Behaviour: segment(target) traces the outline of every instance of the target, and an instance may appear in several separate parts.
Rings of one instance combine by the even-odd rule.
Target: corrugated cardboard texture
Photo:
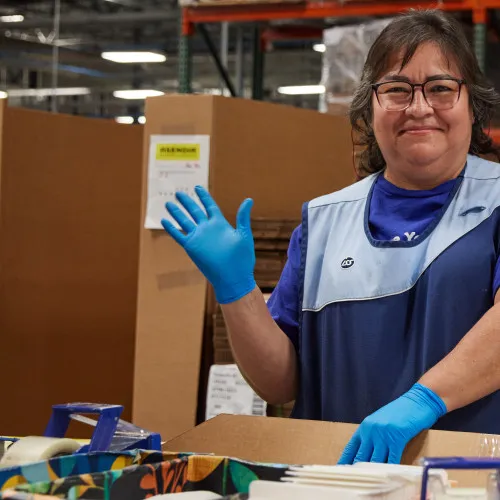
[[[300,109],[245,100],[208,96],[187,96],[175,95],[151,99],[147,101],[143,167],[143,225],[147,194],[147,173],[149,136],[153,134],[207,134],[211,135],[210,168],[210,190],[227,218],[233,223],[240,203],[248,196],[255,200],[252,217],[300,219],[302,203],[311,198],[342,187],[354,180],[350,141],[350,129],[345,119]],[[203,327],[206,310],[209,315],[215,311],[213,295],[198,272],[199,282],[193,281],[197,270],[177,244],[162,232],[141,229],[141,242],[134,403],[134,422],[160,432],[165,440],[193,427],[195,422]]]
[[[0,283],[0,329],[2,341],[0,360],[2,371],[0,390],[9,403],[0,414],[0,426],[3,434],[21,435],[42,433],[48,420],[52,404],[76,401],[108,402],[126,405],[125,419],[131,416],[139,238],[140,187],[142,139],[140,127],[126,127],[107,121],[7,108],[3,117],[1,168]]]
[[[273,463],[335,465],[357,426],[350,424],[265,417],[255,417],[232,415],[220,415],[169,441],[164,446],[165,450],[181,452],[210,453],[253,461]],[[431,430],[423,433],[410,443],[403,457],[403,464],[418,464],[419,459],[423,457],[456,456],[484,456],[482,443],[489,436],[480,434],[438,431]],[[450,477],[459,480],[461,486],[486,486],[484,473],[450,471]],[[498,440],[500,436],[492,436]]]

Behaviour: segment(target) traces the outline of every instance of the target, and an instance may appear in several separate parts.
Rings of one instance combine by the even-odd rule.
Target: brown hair
[[[438,10],[411,10],[394,19],[380,34],[369,51],[362,74],[360,83],[354,95],[350,109],[350,119],[356,139],[355,145],[362,147],[358,160],[358,172],[361,177],[385,168],[385,161],[376,140],[372,126],[372,85],[387,69],[396,50],[403,50],[401,69],[407,65],[420,45],[426,43],[435,43],[446,57],[455,61],[467,85],[474,118],[469,153],[478,155],[495,153],[500,160],[499,150],[493,145],[492,139],[483,131],[489,125],[496,107],[500,104],[500,97],[486,79],[469,44],[460,24],[453,18]]]

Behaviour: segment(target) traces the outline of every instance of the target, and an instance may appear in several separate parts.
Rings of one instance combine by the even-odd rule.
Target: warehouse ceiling
[[[140,102],[124,102],[113,97],[112,92],[120,89],[145,88],[173,92],[178,89],[178,56],[179,11],[176,0],[61,0],[60,34],[58,44],[57,83],[59,87],[90,88],[92,93],[86,96],[58,98],[59,110],[89,115],[115,115],[128,114],[131,106],[143,106]],[[54,1],[0,1],[0,16],[8,22],[0,22],[0,89],[49,88],[53,82]],[[292,46],[269,52],[266,58],[265,87],[271,92],[280,85],[318,84],[321,74],[321,55],[311,49],[311,41],[297,42]],[[222,88],[220,76],[202,38],[196,35],[193,39],[193,90],[199,92]],[[101,52],[122,50],[143,50],[162,51],[168,59],[162,64],[119,64],[101,59]],[[244,50],[245,88],[250,89],[252,29],[249,25],[240,27]],[[229,28],[229,48],[228,65],[230,73],[234,75],[236,58],[235,49],[238,27],[231,24]],[[22,97],[9,99],[15,104],[46,109],[50,107],[49,98]],[[221,24],[207,25],[216,46],[219,47]],[[24,16],[24,22],[10,22],[6,16]],[[301,104],[301,98],[291,98],[291,103]],[[312,99],[304,99],[306,106]]]
[[[176,0],[61,0],[59,39],[54,31],[54,17],[55,1],[0,1],[0,90],[49,88],[54,84],[60,87],[90,88],[89,95],[58,97],[58,111],[99,116],[114,116],[140,113],[143,102],[125,101],[113,97],[113,90],[143,88],[174,92],[178,89],[178,58],[179,10]],[[321,78],[321,54],[312,50],[312,44],[321,40],[284,40],[267,47],[265,66],[265,88],[267,98],[301,106],[318,107],[318,97],[283,97],[276,93],[277,86],[318,84]],[[193,36],[193,90],[199,92],[222,89],[222,82],[202,37]],[[239,37],[243,45],[244,86],[248,90],[251,86],[251,67],[252,25],[229,25],[228,67],[230,75],[234,77],[236,62],[235,52]],[[100,56],[103,51],[143,50],[160,51],[167,56],[166,61],[159,64],[120,64],[105,60]],[[50,110],[50,97],[24,97],[9,98],[11,104]],[[220,46],[221,24],[214,24],[207,27],[216,46]],[[57,64],[54,63],[54,45],[58,46]],[[8,16],[24,16],[23,22],[11,22],[17,18]],[[320,22],[313,25],[321,28]]]

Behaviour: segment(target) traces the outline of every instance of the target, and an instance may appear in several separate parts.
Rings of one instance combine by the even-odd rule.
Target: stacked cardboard
[[[293,230],[299,225],[300,221],[293,219],[276,219],[258,218],[252,220],[252,231],[254,236],[256,256],[255,277],[257,284],[267,299],[278,282],[287,258],[287,250]],[[213,333],[214,363],[219,364],[235,363],[229,343],[228,335],[221,309],[219,305],[213,317]]]
[[[277,285],[287,258],[287,251],[293,230],[299,225],[300,221],[293,219],[272,219],[261,218],[252,220],[252,231],[254,236],[256,255],[255,277],[258,285],[264,293],[264,298],[268,299],[272,291]],[[213,317],[213,336],[214,364],[231,364],[236,362],[231,350],[225,322],[220,305]],[[293,402],[283,406],[268,406],[268,415],[279,417],[289,417],[293,407]]]
[[[214,364],[221,365],[232,364],[236,362],[232,352],[224,319],[220,306],[219,305],[217,312],[214,316],[213,321],[213,336]],[[285,418],[289,418],[293,409],[294,402],[291,402],[284,405],[276,406],[268,405],[267,412],[268,416]],[[269,294],[263,294],[266,299],[271,295]]]
[[[286,261],[286,250],[278,250],[274,251],[270,250],[262,251],[257,250],[256,255],[255,278],[258,285],[262,290],[267,290],[275,288],[277,284]]]
[[[256,255],[255,278],[258,285],[263,291],[269,291],[275,288],[280,277],[287,258],[287,251],[289,243],[293,230],[299,225],[300,221],[296,220],[276,219],[269,219],[261,218],[252,221],[252,230],[254,235]]]
[[[219,306],[213,320],[213,338],[214,360],[214,364],[231,364],[235,362],[231,349],[225,322],[220,306]]]

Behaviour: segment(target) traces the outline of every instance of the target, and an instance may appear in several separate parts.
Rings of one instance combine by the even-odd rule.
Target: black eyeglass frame
[[[405,110],[412,105],[415,95],[415,88],[420,87],[422,91],[423,96],[427,104],[434,109],[438,109],[431,105],[427,99],[425,92],[424,87],[427,83],[434,81],[453,81],[459,84],[458,90],[458,94],[457,98],[455,102],[451,108],[442,108],[445,109],[451,109],[458,103],[460,99],[462,86],[466,84],[466,80],[450,77],[446,78],[438,77],[428,79],[422,83],[412,83],[407,81],[401,80],[393,80],[371,84],[372,89],[375,93],[378,102],[381,107],[386,111],[395,111],[399,112]],[[389,110],[385,109],[380,102],[378,93],[378,89],[383,85],[387,84],[389,83],[402,83],[406,84],[410,86],[412,90],[411,98],[407,106],[402,109],[394,110]]]

